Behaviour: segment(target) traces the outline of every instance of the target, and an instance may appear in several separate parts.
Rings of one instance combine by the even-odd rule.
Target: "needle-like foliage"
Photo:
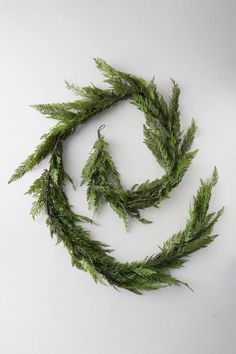
[[[49,171],[44,171],[42,175],[42,181],[35,184],[30,188],[30,192],[37,191],[34,194],[37,198],[33,208],[40,208],[44,207],[47,213],[47,224],[50,230],[52,236],[56,237],[58,243],[62,242],[67,249],[71,257],[74,266],[89,273],[95,281],[114,286],[116,288],[123,288],[139,294],[143,291],[147,291],[175,285],[188,285],[187,283],[177,279],[170,274],[171,269],[182,267],[190,254],[202,248],[207,246],[215,239],[216,235],[212,233],[214,225],[224,210],[222,209],[215,213],[208,213],[209,203],[213,187],[216,183],[217,179],[217,174],[215,170],[211,179],[205,182],[201,181],[200,187],[189,212],[189,217],[185,229],[175,234],[165,242],[160,252],[157,253],[140,261],[134,261],[130,263],[122,263],[116,260],[111,254],[111,249],[104,243],[91,239],[90,233],[77,223],[82,219],[74,213],[63,190],[63,171],[60,163],[61,159],[57,159],[56,162],[51,162]],[[57,154],[61,153],[58,149]],[[56,167],[57,173],[54,172]]]
[[[19,166],[11,177],[9,182],[15,181],[31,170],[50,154],[49,168],[44,170],[42,174],[32,185],[27,193],[35,197],[31,212],[33,218],[45,209],[47,216],[47,223],[52,237],[56,237],[58,243],[62,242],[69,252],[74,266],[91,274],[94,280],[101,283],[110,284],[116,288],[123,288],[139,294],[143,291],[153,290],[173,285],[187,284],[173,277],[170,273],[171,269],[181,267],[189,255],[201,248],[209,245],[216,237],[213,232],[213,227],[222,213],[223,209],[214,214],[208,212],[212,189],[217,181],[217,172],[215,168],[211,179],[206,182],[202,181],[189,213],[189,217],[185,229],[173,235],[163,246],[159,252],[143,260],[124,263],[117,261],[111,254],[111,249],[103,243],[92,239],[89,232],[79,224],[84,221],[92,223],[92,219],[76,214],[73,210],[64,191],[64,185],[66,180],[73,182],[64,169],[63,162],[63,141],[69,137],[78,127],[89,119],[111,107],[120,101],[129,98],[133,104],[144,113],[146,120],[144,127],[144,141],[156,160],[166,173],[160,178],[135,185],[128,190],[124,190],[120,182],[119,174],[108,151],[108,145],[100,134],[93,151],[82,173],[82,183],[88,183],[88,200],[90,205],[96,209],[106,199],[127,225],[129,216],[135,217],[143,222],[148,222],[140,216],[139,210],[158,205],[164,199],[168,197],[172,189],[178,185],[197,152],[190,150],[197,130],[194,120],[186,133],[181,132],[180,123],[179,98],[180,92],[178,85],[172,80],[172,94],[167,102],[158,91],[154,79],[149,82],[139,77],[116,70],[101,59],[95,59],[97,66],[104,74],[109,85],[109,89],[101,89],[92,85],[81,89],[74,85],[66,82],[67,87],[75,93],[79,98],[73,102],[33,105],[37,110],[49,118],[55,119],[59,122],[47,133],[43,135],[41,144],[37,146],[35,151]]]
[[[117,190],[121,189],[122,194],[122,189],[119,174],[108,150],[108,145],[104,138],[100,133],[100,131],[104,126],[104,125],[99,128],[98,133],[98,138],[94,145],[93,150],[87,162],[82,171],[82,180],[81,185],[88,182],[87,197],[88,203],[90,208],[94,208],[94,212],[96,212],[101,203],[107,199],[108,201],[115,187]],[[120,215],[123,216],[122,212],[121,210]],[[113,200],[110,200],[112,205]],[[126,216],[125,223],[127,220]]]
[[[93,85],[81,88],[67,82],[65,86],[80,98],[73,102],[32,105],[36,109],[47,117],[55,119],[59,122],[47,134],[43,135],[42,142],[36,149],[16,170],[9,182],[16,180],[32,169],[43,159],[54,150],[56,144],[66,139],[83,123],[97,114],[102,112],[122,100],[129,98],[134,105],[144,113],[146,120],[144,127],[144,142],[158,163],[165,170],[165,175],[152,181],[136,184],[126,191],[118,181],[117,171],[108,152],[108,147],[102,137],[96,145],[94,153],[90,157],[88,162],[83,172],[83,183],[88,182],[88,200],[90,207],[93,206],[95,211],[104,200],[108,201],[117,214],[121,217],[127,227],[129,217],[134,217],[144,223],[149,222],[140,215],[140,210],[153,206],[158,206],[161,201],[169,196],[172,189],[179,184],[197,152],[190,149],[192,145],[196,131],[196,125],[194,121],[184,136],[181,130],[180,123],[179,98],[180,90],[176,82],[172,79],[172,94],[167,102],[159,92],[153,78],[150,82],[139,77],[116,70],[101,59],[95,59],[96,64],[106,77],[105,81],[111,86],[107,89],[102,89]],[[96,166],[93,171],[88,172],[92,165]]]

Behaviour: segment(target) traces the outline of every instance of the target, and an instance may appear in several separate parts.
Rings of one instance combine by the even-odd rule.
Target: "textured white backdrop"
[[[0,300],[0,353],[5,354],[201,354],[234,354],[236,342],[236,225],[235,140],[236,118],[236,20],[236,2],[232,0],[172,0],[118,0],[59,0],[0,0],[0,94],[1,118],[0,141],[1,147]],[[149,79],[155,74],[161,91],[167,97],[170,91],[170,77],[176,79],[182,89],[181,106],[183,127],[187,127],[194,116],[199,127],[194,147],[199,149],[199,153],[182,182],[169,199],[163,202],[159,210],[148,210],[143,213],[155,222],[151,225],[144,225],[132,220],[129,233],[125,233],[123,226],[108,206],[104,206],[97,217],[100,227],[90,227],[94,238],[103,240],[115,248],[114,254],[122,261],[141,258],[152,253],[174,232],[184,226],[190,201],[199,184],[199,179],[209,177],[215,164],[219,168],[220,179],[212,199],[212,211],[225,204],[226,212],[215,229],[221,235],[210,247],[195,254],[183,269],[174,273],[187,282],[196,292],[192,293],[185,288],[171,288],[139,296],[125,291],[117,292],[112,288],[95,284],[87,274],[72,268],[67,252],[61,245],[56,247],[45,225],[43,214],[34,222],[29,215],[32,199],[22,195],[47,164],[42,164],[18,182],[8,186],[7,181],[13,170],[38,144],[40,136],[54,124],[29,107],[30,104],[71,100],[74,96],[64,86],[64,79],[83,85],[102,82],[102,77],[93,64],[92,57],[101,57],[122,70],[135,73]],[[96,138],[96,130],[101,123],[107,124],[104,133],[126,186],[163,174],[142,142],[142,125],[145,117],[126,101],[88,123],[79,134],[75,134],[65,146],[66,167],[79,186],[81,169]],[[86,187],[74,192],[68,187],[69,199],[81,213],[89,214],[85,200]]]

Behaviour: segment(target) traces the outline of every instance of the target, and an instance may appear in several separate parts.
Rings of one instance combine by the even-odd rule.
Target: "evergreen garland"
[[[64,140],[70,136],[78,126],[94,116],[124,99],[128,99],[145,114],[146,122],[144,129],[144,142],[165,171],[165,175],[161,178],[135,185],[130,190],[124,190],[120,182],[119,174],[108,151],[108,145],[98,130],[98,139],[90,156],[82,172],[82,183],[88,183],[88,189],[87,193],[89,205],[96,210],[104,200],[108,200],[112,207],[123,220],[127,227],[129,215],[143,222],[149,222],[140,216],[139,210],[152,206],[158,206],[161,201],[167,197],[172,189],[177,186],[194,158],[196,151],[190,151],[196,131],[196,125],[194,120],[185,134],[181,131],[180,124],[179,99],[180,91],[178,86],[173,80],[172,93],[168,102],[159,94],[154,80],[148,82],[139,77],[115,70],[103,60],[95,59],[98,68],[103,72],[110,87],[104,90],[92,85],[81,89],[74,85],[66,82],[67,87],[80,97],[74,102],[34,105],[37,110],[58,122],[48,133],[43,135],[41,144],[36,149],[16,170],[9,182],[15,181],[32,169],[50,153],[49,169],[43,171],[42,175],[33,183],[28,192],[36,198],[31,211],[33,218],[43,209],[47,212],[47,223],[52,236],[56,237],[58,242],[62,242],[68,250],[71,256],[73,265],[91,274],[95,281],[106,283],[138,293],[172,285],[186,284],[171,276],[170,270],[181,266],[186,260],[188,255],[212,242],[216,236],[212,234],[213,226],[222,213],[223,209],[215,213],[208,213],[209,204],[213,187],[217,181],[217,172],[215,168],[211,179],[205,182],[201,181],[200,187],[189,212],[189,217],[185,229],[172,236],[163,246],[160,252],[143,260],[129,263],[120,263],[110,254],[111,250],[107,245],[91,239],[89,232],[80,225],[81,222],[94,222],[90,219],[74,213],[63,188],[65,181],[73,182],[64,169],[62,152]]]

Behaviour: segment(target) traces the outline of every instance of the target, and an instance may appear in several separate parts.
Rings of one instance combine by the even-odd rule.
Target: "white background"
[[[0,353],[5,354],[207,354],[233,354],[236,350],[236,225],[235,140],[236,118],[236,1],[184,0],[145,0],[97,0],[60,0],[22,1],[0,0],[0,51],[1,127],[0,131],[1,159],[0,327]],[[22,194],[47,165],[46,161],[18,182],[6,185],[11,173],[39,142],[39,137],[54,124],[29,107],[30,104],[73,100],[74,96],[65,88],[64,79],[82,86],[92,82],[102,86],[102,77],[91,60],[100,56],[119,69],[137,74],[149,79],[156,75],[161,93],[168,97],[171,87],[169,77],[175,78],[181,88],[181,116],[183,129],[189,125],[192,117],[196,119],[199,128],[194,147],[199,149],[198,155],[178,188],[173,191],[171,198],[163,202],[159,210],[147,210],[142,214],[154,221],[153,225],[143,225],[132,219],[129,232],[125,232],[122,223],[106,204],[95,218],[101,227],[91,226],[92,237],[108,242],[115,250],[114,255],[121,261],[137,259],[153,253],[173,233],[184,227],[190,201],[199,184],[199,180],[210,176],[215,164],[219,170],[220,180],[215,189],[211,205],[213,211],[225,205],[225,213],[215,228],[220,235],[210,247],[194,254],[184,268],[173,273],[192,286],[194,293],[183,287],[169,288],[139,296],[125,291],[117,292],[112,288],[95,284],[87,274],[72,268],[68,254],[62,245],[55,246],[55,241],[50,238],[43,214],[34,222],[29,215],[32,199]],[[163,173],[143,143],[142,128],[144,117],[128,101],[91,121],[65,144],[66,168],[79,186],[81,169],[96,138],[96,131],[100,124],[107,124],[103,131],[126,187]],[[76,210],[90,216],[85,200],[86,186],[74,192],[68,185],[68,195]]]

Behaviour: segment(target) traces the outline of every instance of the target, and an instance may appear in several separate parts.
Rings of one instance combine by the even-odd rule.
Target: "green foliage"
[[[182,140],[180,150],[180,155],[182,156],[186,154],[190,149],[192,145],[196,132],[197,128],[196,124],[194,120],[192,120],[192,124],[191,125],[188,129]]]
[[[34,182],[30,187],[26,194],[32,195],[36,200],[33,203],[31,210],[31,214],[33,218],[34,219],[42,210],[46,205],[47,203],[47,192],[48,174],[49,174],[48,170],[44,170],[44,171],[40,177],[34,181]]]
[[[105,141],[103,136],[99,136],[99,137],[95,144],[94,143],[93,151],[90,156],[82,172],[82,184],[94,178],[98,185],[108,184],[112,184],[114,186],[118,188],[121,186],[119,174],[113,161],[108,151],[108,145]]]
[[[95,143],[91,154],[87,162],[82,171],[82,180],[81,184],[88,183],[87,196],[88,203],[90,208],[94,208],[95,213],[99,207],[106,199],[110,204],[119,217],[122,218],[127,227],[128,221],[128,215],[124,208],[123,203],[121,203],[122,196],[123,192],[122,187],[120,181],[120,177],[115,165],[108,150],[108,145],[103,136],[101,136],[100,131],[104,126],[101,126],[98,131],[98,139]]]
[[[82,183],[88,183],[88,203],[96,210],[103,201],[107,201],[127,226],[129,216],[134,217],[144,223],[149,222],[141,217],[140,210],[153,206],[158,206],[161,201],[169,196],[172,189],[179,184],[197,152],[190,150],[197,130],[194,120],[185,134],[181,131],[180,122],[179,100],[180,90],[177,84],[172,79],[172,93],[167,101],[159,93],[154,78],[149,82],[139,77],[116,70],[101,59],[95,59],[97,67],[103,72],[110,87],[104,90],[92,85],[81,89],[74,85],[66,82],[67,88],[73,91],[79,98],[73,102],[33,105],[37,110],[49,118],[59,121],[48,133],[43,135],[41,144],[37,146],[35,151],[16,169],[9,182],[15,181],[31,170],[50,154],[49,167],[32,185],[27,192],[35,198],[31,212],[33,218],[44,209],[47,215],[46,222],[50,230],[51,236],[56,238],[57,243],[63,243],[71,257],[72,265],[89,273],[96,282],[106,283],[118,288],[123,288],[138,294],[142,292],[170,286],[189,285],[171,276],[171,269],[181,267],[191,253],[209,245],[217,237],[213,233],[213,227],[223,212],[223,208],[215,213],[208,213],[212,190],[218,179],[216,168],[211,179],[205,182],[203,180],[191,207],[185,229],[173,235],[163,246],[159,252],[143,260],[126,263],[118,262],[111,254],[111,250],[106,244],[92,239],[89,232],[81,226],[81,222],[94,222],[88,217],[76,214],[73,210],[64,191],[65,181],[74,182],[65,170],[63,163],[63,143],[82,123],[111,107],[121,100],[129,98],[134,105],[144,113],[146,121],[144,128],[144,142],[165,172],[162,177],[133,186],[125,191],[120,182],[119,174],[108,151],[108,145],[100,134],[92,152],[82,172]]]
[[[31,170],[43,160],[50,153],[52,153],[58,141],[63,139],[72,133],[73,128],[73,124],[63,124],[59,123],[51,129],[49,133],[45,134],[41,137],[42,143],[36,147],[34,154],[29,155],[27,159],[19,166],[11,177],[8,183],[15,181],[23,176],[27,172]]]
[[[72,210],[64,193],[62,186],[58,185],[51,179],[48,197],[49,209],[47,223],[53,236],[57,237],[57,242],[62,242],[68,250],[72,259],[72,265],[89,273],[96,282],[106,283],[118,288],[123,288],[139,294],[143,291],[147,291],[169,286],[175,286],[184,285],[188,287],[188,284],[173,277],[170,272],[172,269],[181,267],[187,259],[190,254],[202,248],[207,246],[217,237],[212,233],[214,225],[224,210],[222,209],[216,213],[208,213],[209,205],[212,189],[216,182],[216,173],[214,173],[212,178],[208,181],[202,182],[189,213],[189,217],[185,229],[175,234],[165,242],[160,252],[157,253],[150,257],[146,257],[143,261],[137,261],[129,263],[123,263],[119,262],[110,254],[111,250],[108,246],[98,241],[92,240],[88,231],[77,224],[76,216]]]
[[[171,171],[172,167],[172,163],[171,159],[168,155],[168,152],[161,138],[159,132],[154,129],[145,127],[144,125],[144,141],[147,146],[149,149],[153,154],[157,161],[163,169],[167,172]]]
[[[132,103],[145,114],[146,122],[144,129],[144,141],[156,160],[165,171],[165,175],[161,178],[146,182],[126,190],[122,187],[119,181],[119,175],[108,151],[108,147],[102,136],[94,147],[94,152],[90,157],[83,171],[82,182],[88,184],[88,191],[87,195],[89,206],[96,210],[102,202],[108,201],[114,210],[124,222],[127,228],[129,217],[134,217],[144,223],[150,222],[140,216],[140,210],[153,206],[157,206],[164,199],[170,196],[171,190],[179,184],[197,151],[190,151],[196,131],[196,125],[194,121],[183,137],[180,125],[179,98],[180,90],[176,82],[172,79],[172,93],[168,102],[159,94],[154,78],[149,82],[139,77],[116,70],[101,59],[95,59],[96,64],[106,77],[105,81],[111,86],[107,89],[102,89],[93,85],[81,88],[66,81],[66,87],[74,92],[79,98],[72,102],[32,105],[40,112],[50,118],[57,119],[58,123],[48,133],[43,135],[41,144],[36,149],[16,170],[9,182],[16,180],[32,169],[49,154],[53,154],[56,144],[66,139],[73,133],[78,126],[99,113],[111,107],[121,100],[130,98]],[[70,181],[70,177],[65,173],[63,177]]]
[[[193,203],[189,211],[189,218],[184,230],[174,235],[167,241],[165,243],[161,250],[160,254],[155,256],[148,260],[148,264],[152,263],[161,267],[161,269],[170,268],[177,268],[183,264],[186,260],[186,256],[196,251],[201,248],[206,247],[214,240],[217,235],[212,234],[213,228],[216,223],[223,212],[224,208],[220,209],[217,213],[208,213],[210,200],[212,192],[212,189],[215,185],[217,181],[217,172],[215,168],[211,179],[205,182],[201,181],[201,184]]]
[[[135,105],[145,114],[146,120],[146,125],[144,125],[144,141],[161,167],[165,170],[166,174],[163,178],[137,185],[126,191],[122,188],[117,189],[108,185],[107,188],[91,176],[88,188],[88,193],[90,196],[90,204],[96,203],[96,194],[102,196],[99,201],[105,200],[109,201],[112,207],[124,221],[127,227],[128,216],[134,217],[143,222],[149,222],[140,216],[139,210],[152,206],[156,206],[165,198],[169,197],[171,190],[179,184],[192,161],[197,151],[190,151],[196,131],[196,123],[193,121],[191,126],[183,137],[180,125],[180,119],[179,102],[180,90],[176,82],[172,79],[172,93],[168,103],[159,93],[153,78],[149,83],[141,78],[114,69],[103,60],[99,59],[95,59],[98,68],[102,71],[111,87],[110,91],[117,95],[130,94],[131,102]],[[83,96],[96,92],[96,88],[92,87],[87,87]],[[82,91],[72,85],[73,92],[80,92]]]

